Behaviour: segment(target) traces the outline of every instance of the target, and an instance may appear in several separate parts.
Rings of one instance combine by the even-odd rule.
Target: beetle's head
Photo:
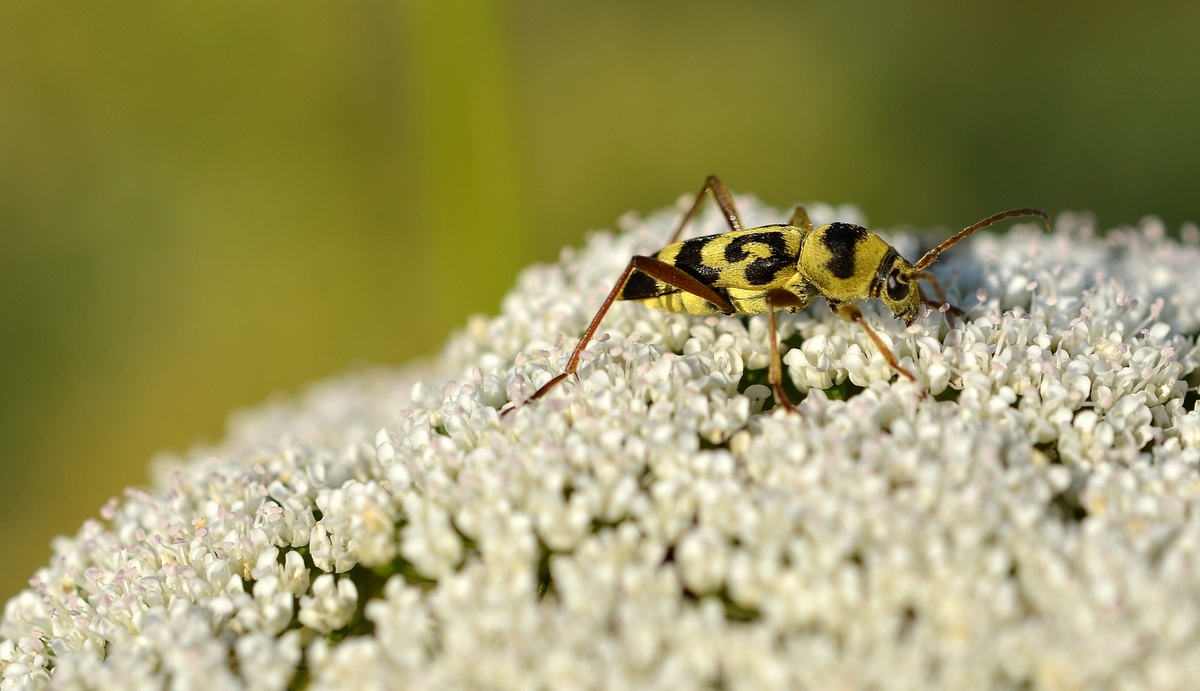
[[[911,264],[897,253],[892,251],[885,256],[878,269],[874,289],[878,297],[897,318],[903,320],[907,325],[911,325],[917,317],[921,301],[918,283],[918,273]]]

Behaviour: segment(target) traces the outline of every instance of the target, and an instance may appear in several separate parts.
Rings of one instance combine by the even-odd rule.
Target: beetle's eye
[[[910,289],[909,283],[899,281],[899,270],[893,270],[890,274],[887,280],[886,287],[888,297],[893,301],[899,302],[908,297]]]

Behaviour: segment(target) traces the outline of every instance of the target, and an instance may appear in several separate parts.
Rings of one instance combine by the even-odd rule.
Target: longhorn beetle
[[[974,232],[1008,218],[1037,215],[1050,229],[1050,216],[1037,208],[1020,208],[998,213],[960,231],[911,264],[878,235],[856,224],[833,222],[814,229],[803,206],[797,206],[787,223],[745,229],[728,190],[715,175],[708,178],[672,234],[669,245],[650,256],[634,256],[591,321],[562,372],[537,390],[528,400],[537,400],[577,370],[584,350],[615,300],[634,300],[654,309],[699,315],[768,314],[771,359],[768,376],[777,405],[796,412],[783,390],[775,311],[798,312],[818,297],[824,297],[833,313],[842,318],[860,324],[892,369],[915,383],[915,377],[900,366],[894,354],[867,323],[852,301],[877,298],[898,318],[911,326],[921,304],[963,313],[947,304],[934,276],[924,270],[947,249]],[[678,241],[685,226],[696,215],[710,192],[729,226],[730,232]],[[927,299],[918,284],[923,278],[932,285],[939,301]]]

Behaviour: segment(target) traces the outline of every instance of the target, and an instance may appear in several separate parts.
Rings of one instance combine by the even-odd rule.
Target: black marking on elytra
[[[751,286],[762,286],[773,282],[781,271],[788,270],[795,271],[797,257],[788,254],[785,236],[779,232],[762,232],[739,236],[728,244],[725,251],[725,258],[728,262],[736,264],[747,259],[750,255],[745,248],[749,243],[758,243],[766,246],[769,251],[768,256],[756,258],[747,265],[744,272],[747,283]]]
[[[665,286],[652,277],[635,269],[629,276],[619,296],[623,300],[639,300],[653,298],[671,292],[677,292],[673,290],[663,291]]]
[[[676,267],[691,275],[706,285],[711,285],[717,280],[719,273],[719,268],[703,264],[702,249],[720,235],[690,239],[681,243],[681,247],[673,262]]]
[[[831,256],[827,263],[827,267],[834,277],[844,279],[852,277],[855,272],[855,257],[857,245],[866,239],[868,232],[864,227],[839,221],[828,225],[821,237],[822,242],[829,251]]]

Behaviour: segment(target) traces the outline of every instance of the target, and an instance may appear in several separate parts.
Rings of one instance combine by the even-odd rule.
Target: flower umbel
[[[656,250],[681,210],[673,208],[646,218],[627,217],[621,234],[599,233],[555,264],[525,271],[496,318],[475,317],[430,369],[364,372],[318,385],[298,400],[240,414],[224,444],[172,460],[153,490],[130,490],[72,537],[56,539],[54,557],[7,606],[0,624],[0,688],[541,688],[1200,688],[1200,414],[1195,393],[1200,306],[1200,232],[1187,227],[1176,242],[1154,221],[1096,236],[1085,218],[1063,216],[1052,235],[1029,227],[968,239],[934,267],[966,321],[930,313],[908,328],[875,305],[864,306],[868,318],[922,388],[896,377],[861,329],[816,306],[779,319],[787,373],[803,415],[773,409],[762,384],[768,357],[766,318],[687,317],[618,302],[577,374],[543,398],[501,419],[498,408],[524,399],[561,369],[574,341],[631,255]],[[738,204],[751,226],[779,220],[784,214],[743,198]],[[862,221],[853,209],[809,206],[814,221]],[[917,253],[914,237],[890,235],[888,240],[908,257]],[[697,234],[721,231],[716,214],[702,217]]]

